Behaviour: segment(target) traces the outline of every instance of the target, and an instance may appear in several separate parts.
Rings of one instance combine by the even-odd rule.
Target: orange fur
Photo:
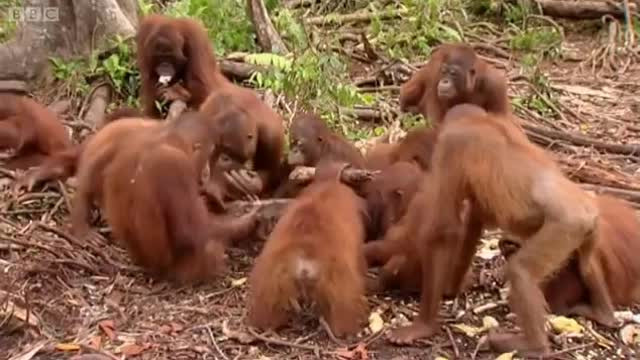
[[[144,17],[141,21],[136,37],[137,61],[141,76],[141,97],[144,115],[157,118],[160,114],[155,104],[156,99],[168,101],[183,100],[191,109],[198,109],[212,90],[220,83],[226,81],[218,69],[213,49],[206,30],[203,25],[194,20],[186,18],[171,18],[165,15],[153,14]],[[160,66],[169,67],[174,73],[168,87],[158,87],[159,77],[159,70]]]
[[[287,208],[273,230],[255,264],[250,276],[249,321],[251,325],[262,328],[278,328],[288,321],[291,309],[290,300],[303,299],[315,301],[320,313],[327,321],[336,337],[357,332],[366,316],[365,289],[365,276],[366,268],[362,252],[364,229],[362,218],[363,205],[353,190],[339,181],[339,171],[323,170],[320,165],[316,178]]]
[[[14,149],[15,155],[7,161],[6,167],[13,169],[26,169],[40,164],[49,156],[55,153],[66,149],[72,145],[68,132],[55,113],[46,107],[25,96],[8,93],[0,93],[0,149]]]
[[[473,49],[465,44],[442,44],[436,48],[427,64],[415,73],[400,89],[400,102],[401,110],[420,113],[436,124],[441,123],[448,109],[459,104],[470,103],[481,107],[490,113],[508,115],[511,111],[507,93],[507,83],[505,75],[478,57]]]
[[[549,155],[542,149],[531,143],[509,117],[492,115],[475,105],[464,104],[453,107],[445,116],[432,159],[432,175],[427,191],[418,194],[409,209],[409,213],[422,214],[421,206],[433,205],[439,210],[427,219],[417,214],[408,226],[404,237],[420,233],[419,252],[422,268],[421,305],[419,315],[412,325],[394,331],[390,338],[397,343],[407,343],[419,338],[432,336],[437,330],[437,315],[440,301],[449,281],[454,288],[458,287],[468,270],[483,228],[499,228],[523,239],[523,248],[510,259],[506,268],[507,277],[512,286],[510,304],[525,334],[494,333],[489,339],[491,346],[497,351],[519,350],[526,355],[537,355],[549,352],[549,343],[544,329],[545,299],[539,285],[570,258],[575,251],[580,251],[579,264],[598,314],[613,321],[611,300],[608,294],[601,267],[593,260],[592,251],[596,236],[598,209],[593,199],[565,177]],[[457,232],[449,230],[458,228],[463,223],[459,217],[465,198],[471,202],[471,214],[463,241],[457,241]],[[450,277],[440,271],[451,266]],[[458,259],[453,265],[449,264],[450,259]]]

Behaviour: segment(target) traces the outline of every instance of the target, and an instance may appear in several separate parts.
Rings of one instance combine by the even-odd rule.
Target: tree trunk
[[[22,8],[9,13],[20,18],[15,38],[0,46],[0,80],[21,80],[25,81],[36,80],[46,73],[49,57],[68,58],[74,56],[87,56],[92,50],[105,48],[108,44],[107,40],[113,39],[117,35],[124,37],[134,36],[136,30],[138,5],[136,0],[24,0]]]
[[[273,25],[271,21],[264,3],[262,0],[248,0],[247,5],[250,17],[253,23],[258,42],[263,51],[283,55],[288,53],[288,49]]]

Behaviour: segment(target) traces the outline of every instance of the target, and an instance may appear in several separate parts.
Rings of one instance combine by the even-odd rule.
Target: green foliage
[[[208,34],[213,43],[217,54],[222,55],[236,51],[256,52],[256,47],[255,36],[251,22],[247,14],[245,0],[218,0],[214,3],[209,0],[179,0],[172,3],[167,9],[166,13],[171,16],[196,18],[200,20],[208,30]],[[272,0],[269,5],[275,6],[278,1]]]
[[[529,78],[531,86],[535,89],[530,95],[525,98],[517,98],[512,101],[514,106],[525,107],[537,112],[543,116],[550,116],[554,114],[554,109],[549,105],[554,102],[552,100],[555,96],[554,91],[550,85],[550,82],[546,76],[539,71],[538,67],[535,67],[530,70]]]
[[[553,28],[538,28],[530,30],[524,31],[511,38],[510,45],[512,49],[517,50],[531,52],[539,52],[546,53],[555,48],[561,43],[562,39],[560,34]]]
[[[379,48],[385,48],[391,57],[407,57],[416,52],[422,55],[430,53],[432,46],[442,42],[453,41],[461,41],[462,38],[458,30],[446,23],[445,15],[453,9],[460,9],[458,0],[403,0],[400,8],[394,9],[389,7],[379,10],[373,1],[369,6],[369,11],[375,14],[381,14],[385,12],[401,12],[403,16],[393,21],[384,21],[381,16],[375,16],[372,20],[368,30],[375,38]]]
[[[149,14],[158,12],[158,8],[157,3],[150,0],[138,0],[138,4],[140,8],[140,14],[141,16],[145,16]]]
[[[274,24],[282,39],[291,47],[295,49],[304,49],[308,47],[307,35],[304,28],[299,21],[295,19],[294,15],[290,10],[283,8],[278,12],[276,16],[272,16]]]
[[[245,61],[248,63],[264,67],[274,68],[280,71],[290,71],[292,66],[292,61],[286,57],[280,55],[269,53],[259,53],[255,54],[249,54],[245,57]]]
[[[424,117],[420,115],[416,115],[407,113],[404,113],[400,115],[400,120],[402,128],[408,130],[417,127],[426,126],[428,122]]]
[[[465,7],[469,12],[473,14],[482,16],[495,15],[499,15],[501,8],[501,0],[466,0],[465,3]]]
[[[267,88],[272,90],[276,93],[285,94],[289,99],[300,101],[322,109],[334,109],[338,107],[350,107],[354,105],[368,103],[372,97],[358,93],[355,87],[347,83],[346,79],[342,78],[347,72],[345,64],[341,62],[339,58],[333,54],[317,55],[309,49],[289,62],[275,55],[268,54],[261,59],[280,65],[268,68],[265,72],[253,74],[251,81],[259,88]],[[281,59],[274,62],[277,58]]]
[[[13,16],[12,10],[20,6],[20,0],[0,0],[0,42],[8,41],[12,37],[15,32],[17,23]]]
[[[132,46],[121,39],[116,39],[113,43],[112,50],[105,55],[99,57],[94,54],[87,59],[64,61],[54,58],[51,59],[53,67],[53,74],[56,80],[73,85],[71,92],[77,96],[86,96],[90,88],[89,83],[95,79],[103,78],[111,83],[116,94],[130,105],[136,106],[137,102],[137,93],[140,81],[139,77],[139,73],[135,63]]]
[[[516,24],[518,25],[523,23],[525,18],[530,14],[531,14],[533,9],[530,1],[526,0],[518,0],[516,4],[513,4],[504,2],[501,4],[503,17],[508,23]]]

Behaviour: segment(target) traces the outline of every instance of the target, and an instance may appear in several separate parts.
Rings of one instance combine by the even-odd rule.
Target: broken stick
[[[345,168],[341,174],[341,180],[346,184],[357,186],[369,181],[380,172],[378,171],[366,170],[350,168]],[[312,181],[315,174],[315,167],[305,167],[301,166],[296,168],[289,174],[289,180],[300,183],[304,183]]]
[[[178,119],[182,113],[186,110],[187,106],[185,102],[181,100],[175,100],[170,104],[166,119],[167,122],[172,122]]]
[[[89,106],[84,119],[86,124],[95,129],[103,127],[104,116],[111,97],[111,88],[108,83],[104,83],[95,87],[90,96]]]

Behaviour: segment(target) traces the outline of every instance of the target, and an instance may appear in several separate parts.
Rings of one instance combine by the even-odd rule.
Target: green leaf
[[[283,71],[287,71],[291,69],[292,61],[283,56],[275,54],[269,53],[259,53],[255,54],[250,54],[245,57],[245,61],[254,65],[274,67],[275,68]]]

